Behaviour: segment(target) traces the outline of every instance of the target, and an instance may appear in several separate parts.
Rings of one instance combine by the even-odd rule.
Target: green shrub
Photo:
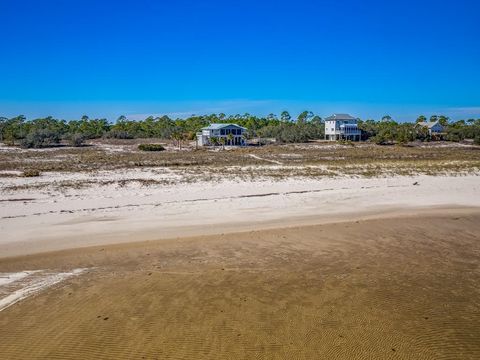
[[[447,133],[446,138],[446,140],[454,142],[458,142],[462,140],[464,140],[459,132],[452,132],[454,131]]]
[[[83,134],[79,133],[74,133],[76,134],[71,135],[69,139],[69,142],[71,146],[75,147],[79,147],[83,145],[85,141],[85,137]]]
[[[257,132],[257,136],[265,138],[275,138],[278,143],[296,143],[307,142],[314,139],[322,139],[324,136],[324,126],[314,123],[281,123],[276,125],[268,125],[262,128]]]
[[[110,130],[109,132],[105,133],[104,137],[106,138],[121,139],[132,139],[135,137],[129,133],[130,132],[119,130]]]
[[[21,146],[24,148],[41,148],[54,146],[60,142],[60,135],[56,132],[45,129],[34,129],[28,133],[26,137],[21,141]]]
[[[379,145],[385,145],[387,143],[387,139],[382,134],[378,134],[374,136],[370,139],[376,144]]]
[[[40,171],[39,171],[35,169],[26,169],[25,171],[24,169],[23,176],[26,177],[36,177],[40,176]]]
[[[138,147],[139,150],[144,151],[163,151],[166,149],[160,144],[140,144]]]
[[[474,139],[474,144],[476,145],[480,145],[480,135],[477,135]]]

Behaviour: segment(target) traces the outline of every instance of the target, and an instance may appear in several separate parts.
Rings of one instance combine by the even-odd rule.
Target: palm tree
[[[221,137],[220,140],[221,146],[222,144],[222,148],[224,151],[225,147],[225,143],[226,141],[225,137]]]

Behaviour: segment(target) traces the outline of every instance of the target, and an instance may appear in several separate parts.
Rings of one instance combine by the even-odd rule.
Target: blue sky
[[[349,112],[362,118],[378,118],[387,113],[399,120],[411,120],[419,114],[443,113],[454,118],[480,117],[480,2],[472,0],[440,1],[419,0],[391,1],[364,0],[294,1],[185,1],[146,1],[45,0],[41,1],[0,0],[0,116],[25,115],[29,117],[54,116],[69,119],[84,115],[114,119],[122,114],[135,118],[164,113],[181,116],[214,112],[266,114],[286,110],[296,113],[307,109],[323,116],[333,112]]]

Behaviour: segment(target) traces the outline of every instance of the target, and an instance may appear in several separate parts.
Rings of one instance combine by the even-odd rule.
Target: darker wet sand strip
[[[0,313],[0,354],[6,358],[101,359],[226,359],[230,358],[329,359],[480,359],[480,237],[478,231],[480,212],[471,208],[393,218],[374,219],[190,238],[104,246],[19,257],[0,260],[0,272],[42,269],[68,271],[75,268],[96,268],[14,305]]]

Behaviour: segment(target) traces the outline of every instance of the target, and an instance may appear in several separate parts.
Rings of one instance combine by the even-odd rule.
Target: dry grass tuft
[[[40,176],[40,171],[39,171],[35,169],[26,169],[28,170],[24,170],[23,175],[25,177],[36,177]]]

